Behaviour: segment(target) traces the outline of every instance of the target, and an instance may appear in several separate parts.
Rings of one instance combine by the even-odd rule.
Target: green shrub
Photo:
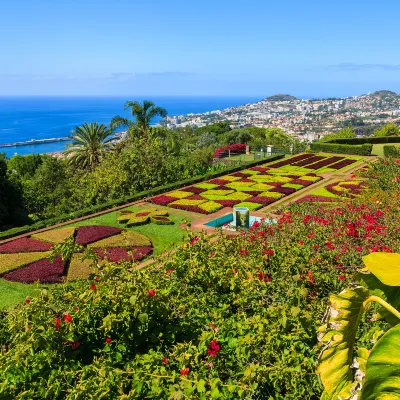
[[[352,145],[341,144],[331,143],[322,143],[316,142],[318,143],[311,143],[310,146],[311,150],[317,152],[333,153],[338,154],[344,154],[357,155],[370,156],[372,151],[372,144]]]
[[[21,227],[17,227],[1,232],[0,233],[0,240],[23,234],[54,225],[74,219],[87,216],[113,208],[122,205],[137,201],[173,190],[205,181],[211,179],[220,177],[227,174],[232,173],[251,167],[276,161],[284,158],[284,155],[281,154],[271,157],[250,162],[220,171],[210,172],[204,175],[194,177],[189,179],[158,187],[129,196],[84,209],[75,212],[62,215],[58,217],[44,220],[31,225],[26,225]]]
[[[384,157],[387,158],[400,158],[400,146],[386,145],[384,146],[383,147]]]

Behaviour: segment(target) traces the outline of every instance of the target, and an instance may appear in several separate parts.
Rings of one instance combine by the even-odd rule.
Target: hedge
[[[400,146],[386,145],[387,146],[383,146],[384,157],[387,158],[399,158],[400,156]]]
[[[374,144],[395,143],[400,143],[400,136],[388,136],[384,137],[373,137],[345,139],[346,138],[338,139],[333,139],[326,143],[344,144],[355,145],[360,145],[369,143],[370,144]]]
[[[27,225],[20,227],[15,227],[0,233],[0,240],[7,239],[12,237],[41,229],[78,218],[87,216],[119,206],[141,200],[145,198],[155,196],[159,194],[215,178],[247,168],[279,160],[285,157],[284,153],[279,155],[244,163],[240,165],[216,172],[210,172],[204,175],[198,176],[166,185],[156,187],[146,191],[141,192],[128,196],[90,207],[49,219],[43,220],[31,225]]]
[[[369,156],[371,155],[373,144],[351,145],[347,144],[325,143],[310,143],[310,147],[312,151],[330,153],[342,154],[357,155]]]

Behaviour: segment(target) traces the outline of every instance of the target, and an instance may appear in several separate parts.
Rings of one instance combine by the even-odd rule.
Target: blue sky
[[[398,27],[400,4],[398,0],[365,1],[353,0],[320,1],[308,0],[201,0],[151,0],[147,1],[125,0],[34,0],[14,0],[2,2],[0,18],[0,95],[249,95],[262,96],[280,92],[303,96],[341,96],[359,94],[379,89],[389,89],[400,92],[400,31]]]

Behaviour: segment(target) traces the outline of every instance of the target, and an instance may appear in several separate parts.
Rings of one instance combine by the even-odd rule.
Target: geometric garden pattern
[[[257,166],[178,190],[154,197],[147,201],[156,205],[205,214],[211,214],[225,207],[246,207],[252,210],[258,210],[284,197],[315,183],[322,179],[317,172],[323,173],[340,170],[358,161],[357,158],[308,154],[302,154],[274,163]]]

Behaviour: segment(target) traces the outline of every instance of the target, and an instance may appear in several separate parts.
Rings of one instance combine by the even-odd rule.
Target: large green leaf
[[[327,316],[327,323],[325,327],[325,331],[319,338],[323,345],[325,346],[321,354],[317,372],[320,377],[325,390],[322,399],[326,400],[330,399],[347,398],[358,389],[358,382],[354,382],[353,377],[353,373],[351,367],[353,363],[353,349],[358,326],[364,310],[363,302],[368,298],[369,294],[368,290],[361,286],[354,289],[346,289],[338,295],[330,295],[330,304]]]
[[[372,350],[368,359],[367,364],[366,375],[362,391],[361,400],[381,400],[400,399],[400,324],[387,332],[376,344]]]
[[[369,289],[370,295],[374,295],[381,298],[397,309],[400,309],[400,287],[394,286],[390,286],[386,285],[380,281],[377,277],[370,273],[359,273],[357,276],[357,281],[363,286]],[[387,322],[393,326],[397,325],[400,321],[397,317],[383,307],[380,308],[378,315],[378,319],[383,319]]]
[[[380,281],[389,286],[400,286],[400,254],[390,253],[373,253],[363,257],[363,261],[366,266],[362,271],[369,271],[377,277]]]

